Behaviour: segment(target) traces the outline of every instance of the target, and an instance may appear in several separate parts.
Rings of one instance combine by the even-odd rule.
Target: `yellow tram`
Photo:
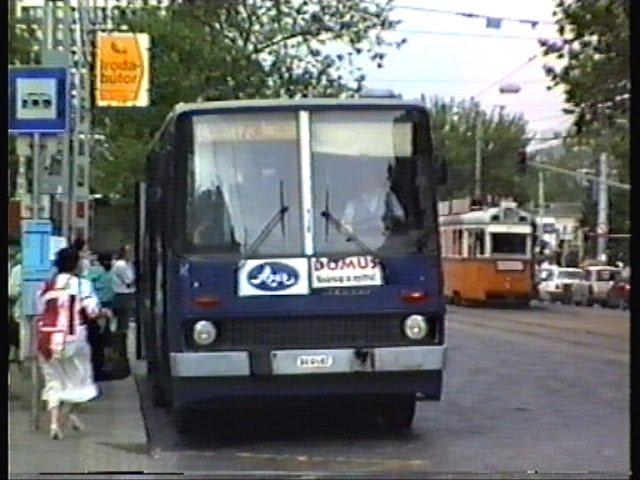
[[[533,243],[534,226],[531,214],[519,208],[515,202],[503,201],[497,206],[470,208],[468,201],[466,206],[455,200],[450,202],[439,202],[439,217],[445,297],[453,304],[487,303],[497,301],[505,301],[523,306],[528,305],[534,294],[534,276]]]

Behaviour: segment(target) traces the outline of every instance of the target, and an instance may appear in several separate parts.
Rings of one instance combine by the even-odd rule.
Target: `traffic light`
[[[526,151],[524,148],[520,148],[517,152],[518,164],[518,171],[521,173],[526,173],[527,171],[527,156]]]

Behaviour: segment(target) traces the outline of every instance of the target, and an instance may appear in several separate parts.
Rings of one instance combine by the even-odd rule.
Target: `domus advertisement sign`
[[[96,68],[96,80],[95,105],[99,107],[139,107],[148,106],[149,102],[149,35],[144,33],[99,33],[97,37]]]

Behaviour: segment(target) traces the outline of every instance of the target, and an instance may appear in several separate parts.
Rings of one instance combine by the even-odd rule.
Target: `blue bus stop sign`
[[[51,255],[50,254],[52,229],[52,222],[48,220],[22,220],[22,286],[21,291],[22,311],[25,316],[38,315],[38,293],[43,286],[45,281],[51,277],[52,269]]]
[[[22,67],[9,66],[9,132],[16,134],[47,133],[64,133],[68,128],[68,91],[69,87],[67,69],[63,67],[35,66]]]

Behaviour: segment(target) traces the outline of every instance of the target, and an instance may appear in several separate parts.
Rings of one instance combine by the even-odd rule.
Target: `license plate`
[[[297,358],[297,366],[300,368],[325,368],[330,367],[333,363],[333,357],[329,355],[302,355]]]

